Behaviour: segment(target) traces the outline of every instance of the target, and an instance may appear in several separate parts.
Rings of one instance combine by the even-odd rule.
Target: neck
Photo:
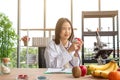
[[[65,46],[68,40],[61,40],[61,41],[63,45],[64,46]]]

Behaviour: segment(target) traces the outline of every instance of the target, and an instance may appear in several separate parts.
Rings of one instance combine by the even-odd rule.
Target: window
[[[43,28],[43,20],[44,14],[43,13],[44,9],[43,11],[44,7],[43,9],[44,5],[43,7],[44,3],[43,0],[21,0],[20,7],[21,5],[20,11],[21,16],[20,14],[20,16],[21,20],[20,18],[21,25],[21,29],[25,28],[26,29],[30,29]]]
[[[81,17],[82,13],[81,15],[82,11],[89,11],[94,10],[98,10],[98,0],[73,0],[73,24],[74,28],[77,28],[77,32],[76,30],[75,34],[80,34],[78,35],[74,35],[77,37],[81,37],[81,25],[82,27],[81,22]],[[95,21],[95,20],[94,19],[94,21]],[[90,23],[89,22],[89,24],[90,24]],[[93,26],[92,25],[92,27],[93,27]]]
[[[70,19],[71,18],[71,14],[70,16],[71,12],[70,14],[71,8],[70,4],[71,6],[70,1],[71,0],[46,0],[46,28],[55,28],[56,23],[58,19],[62,17],[66,17]]]
[[[7,16],[8,16],[8,17],[12,23],[13,28],[16,30],[16,34],[17,32],[17,2],[19,1],[15,0],[0,0],[0,12],[3,13]],[[16,51],[15,49],[11,55],[10,54],[11,62],[11,67],[18,67],[16,66],[17,60],[17,48],[16,49]],[[17,46],[16,44],[15,46],[16,48]]]
[[[20,30],[20,37],[24,36],[25,35],[29,35],[29,36],[31,39],[29,45],[30,47],[32,44],[32,37],[44,37],[44,31],[38,29],[50,28],[55,28],[56,23],[59,18],[61,17],[65,17],[71,20],[72,18],[73,23],[73,27],[78,29],[75,32],[75,36],[77,37],[81,37],[81,15],[82,11],[98,11],[98,0],[19,0],[20,2],[20,16],[19,20]],[[0,12],[2,12],[6,14],[10,19],[13,23],[13,27],[14,27],[17,33],[18,25],[18,0],[0,0]],[[120,4],[119,6],[120,1],[118,0],[101,0],[101,10],[120,10]],[[88,24],[89,26],[85,25],[88,27],[94,29],[92,30],[96,30],[93,27],[98,25],[98,21],[97,21],[93,19],[93,20],[87,22],[86,24]],[[25,56],[25,50],[23,49],[24,54],[23,53],[22,57],[20,53],[21,59],[22,60],[24,55],[24,58]],[[102,22],[100,23],[105,26],[109,24],[105,23],[103,22],[107,20],[106,19]],[[16,63],[17,59],[16,61],[17,55],[15,51],[15,56],[16,56],[13,62],[14,63]],[[49,32],[47,31],[45,31],[47,37],[49,36]],[[103,28],[107,30],[110,25],[111,27],[111,23],[109,26]],[[52,31],[51,35],[54,35],[54,31]],[[23,44],[21,41],[21,46],[23,46]],[[17,67],[15,66],[17,65],[13,64],[14,67]],[[108,23],[110,23],[109,19],[108,21],[107,19]],[[92,25],[92,23],[95,23],[95,25]],[[31,29],[32,30],[27,30],[27,29]],[[71,2],[73,2],[72,4],[71,6]],[[32,52],[35,53],[37,52]],[[25,67],[24,65],[23,67]],[[97,22],[94,22],[95,21]]]

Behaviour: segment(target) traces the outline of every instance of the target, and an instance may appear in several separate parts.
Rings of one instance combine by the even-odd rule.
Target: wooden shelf
[[[19,30],[26,31],[45,31],[43,30],[48,31],[54,31],[56,29],[52,28],[45,28],[47,29],[40,28],[42,29],[38,28],[35,29],[31,28],[32,29],[28,28],[30,29],[23,28],[25,29],[21,29]],[[77,28],[72,28],[75,30],[77,30]]]
[[[27,29],[21,29],[19,30],[28,31],[38,31],[36,30],[40,31],[44,31],[44,30],[49,31],[53,31],[56,30],[52,28],[44,29],[40,28],[42,29],[37,28],[39,29],[35,28],[37,29],[31,29],[33,28],[29,29],[31,28]]]
[[[89,60],[91,59],[88,60],[84,59],[84,63],[98,63],[98,61],[94,59]],[[108,62],[111,60],[109,59],[107,60],[105,61]]]
[[[100,36],[113,36],[117,35],[117,31],[112,32],[114,31],[101,31],[100,33],[99,31]],[[83,36],[96,36],[96,31],[94,32],[83,32]]]
[[[119,27],[118,22],[119,22],[118,15],[118,10],[113,10],[111,11],[82,11],[82,30],[81,28],[82,32],[82,38],[84,41],[85,43],[84,37],[93,36],[91,37],[97,36],[97,35],[96,31],[84,31],[85,18],[97,18],[101,20],[101,18],[112,18],[112,26],[110,26],[114,29],[110,31],[99,31],[99,35],[102,36],[106,36],[104,37],[110,36],[114,39],[112,40],[113,42],[113,46],[114,50],[117,50],[117,52],[113,51],[113,58],[119,57],[119,32],[118,34],[119,30],[118,31]],[[85,46],[83,44],[82,51],[82,59],[83,63],[82,63],[84,66],[84,63],[95,63],[98,61],[91,59],[89,59],[89,55],[86,59],[85,56],[86,58],[85,53],[85,49],[84,51]],[[98,23],[99,24],[99,28],[100,28],[102,24]]]
[[[115,11],[84,11],[82,12],[82,16],[85,18],[96,18],[109,17],[116,17],[114,16],[118,15],[118,11],[117,10]]]

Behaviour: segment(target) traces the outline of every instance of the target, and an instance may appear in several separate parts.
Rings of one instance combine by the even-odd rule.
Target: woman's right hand
[[[82,43],[81,41],[75,41],[77,42],[73,42],[71,46],[69,47],[68,51],[69,53],[80,49],[82,47],[79,47],[83,44]]]
[[[69,47],[68,51],[69,53],[74,51],[78,49],[79,49],[78,43],[77,42],[73,42],[71,46]]]

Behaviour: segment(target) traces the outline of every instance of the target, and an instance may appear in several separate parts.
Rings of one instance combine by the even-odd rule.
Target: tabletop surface
[[[75,78],[71,75],[73,74],[44,74],[44,72],[48,69],[44,68],[13,68],[12,70],[11,68],[11,73],[9,74],[0,75],[0,80],[17,80],[16,77],[21,74],[24,75],[28,75],[28,80],[37,80],[38,75],[39,76],[43,76],[47,77],[47,80],[106,80],[108,79],[95,78],[90,75],[87,75],[83,77],[77,78]]]

